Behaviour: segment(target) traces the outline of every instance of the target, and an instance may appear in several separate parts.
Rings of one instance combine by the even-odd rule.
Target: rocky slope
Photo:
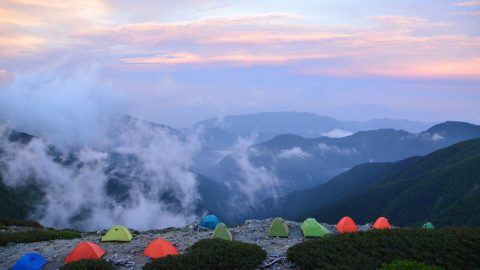
[[[117,264],[120,270],[128,270],[141,269],[148,259],[143,256],[143,251],[150,241],[157,238],[163,238],[170,241],[183,253],[185,249],[201,239],[210,238],[213,232],[209,231],[198,231],[192,225],[181,228],[173,228],[160,230],[140,232],[134,235],[134,239],[130,242],[126,243],[114,243],[100,242],[100,239],[104,232],[84,233],[81,239],[65,240],[57,240],[23,244],[10,244],[5,247],[0,247],[0,269],[8,269],[24,252],[34,251],[38,252],[45,256],[48,262],[44,269],[47,270],[54,270],[59,268],[63,264],[63,260],[76,245],[82,241],[89,241],[97,243],[106,251],[105,259],[110,260]],[[285,259],[287,249],[303,240],[299,222],[286,221],[291,231],[289,238],[272,238],[268,237],[268,229],[273,219],[267,219],[263,220],[247,220],[244,225],[231,228],[230,227],[234,240],[250,243],[254,243],[262,247],[267,253],[267,257],[261,268],[276,269],[296,269],[290,262]],[[333,233],[337,233],[334,225],[322,224],[326,227]],[[370,226],[370,224],[359,226],[359,230],[367,230]],[[11,227],[9,231],[19,229]]]

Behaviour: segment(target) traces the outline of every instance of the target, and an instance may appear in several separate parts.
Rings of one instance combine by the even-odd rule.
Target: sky
[[[480,123],[480,0],[371,0],[312,0],[280,1],[276,0],[210,1],[179,0],[175,1],[77,0],[2,0],[0,4],[0,98],[14,98],[1,93],[25,85],[41,96],[46,87],[37,85],[58,77],[88,77],[95,86],[96,96],[121,100],[121,112],[179,128],[209,117],[269,111],[300,111],[332,116],[344,120],[362,120],[387,117],[433,122],[456,120]],[[18,99],[15,106],[48,106],[48,102],[64,104],[64,111],[76,100],[68,95],[72,82],[56,88],[59,98],[51,98],[53,89],[48,91],[47,100],[37,104]]]

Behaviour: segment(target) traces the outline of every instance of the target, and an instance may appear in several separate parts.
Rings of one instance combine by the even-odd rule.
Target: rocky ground
[[[40,253],[46,258],[48,262],[44,269],[47,270],[56,270],[63,264],[63,260],[78,243],[82,241],[90,241],[99,244],[106,252],[105,259],[110,260],[119,266],[119,270],[129,270],[140,269],[149,259],[143,256],[143,251],[150,241],[157,238],[163,238],[172,242],[177,248],[181,252],[199,240],[212,237],[212,231],[198,231],[192,226],[188,226],[183,228],[167,229],[162,230],[141,232],[134,235],[134,239],[130,242],[126,243],[117,243],[99,242],[104,232],[90,233],[85,233],[82,238],[70,240],[57,240],[24,244],[10,244],[5,247],[0,247],[0,269],[8,269],[23,254],[30,251],[35,251]],[[268,237],[268,229],[273,219],[266,219],[264,220],[248,220],[241,226],[230,228],[234,240],[256,244],[262,247],[267,253],[267,257],[261,268],[274,269],[296,269],[290,262],[285,259],[288,248],[300,242],[304,241],[300,227],[300,223],[296,222],[287,221],[290,230],[290,234],[288,238],[274,238]],[[333,233],[337,233],[334,225],[322,224]],[[366,230],[371,226],[367,224],[359,227],[360,230]],[[14,227],[8,230],[16,230]]]

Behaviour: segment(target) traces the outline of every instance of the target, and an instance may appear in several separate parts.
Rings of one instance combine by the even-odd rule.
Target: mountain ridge
[[[432,125],[432,123],[428,123],[399,119],[382,118],[365,121],[348,121],[338,120],[332,117],[305,112],[264,112],[260,113],[233,115],[229,115],[222,117],[215,117],[203,120],[193,124],[193,128],[201,126],[208,128],[216,127],[235,134],[243,136],[247,135],[254,131],[259,134],[258,142],[262,142],[272,138],[277,135],[282,134],[297,134],[306,137],[317,137],[334,130],[342,130],[348,132],[386,128],[402,129],[411,132],[419,132],[424,130]]]
[[[367,131],[360,131],[348,136],[339,138],[320,137],[316,138],[305,138],[298,135],[290,134],[280,135],[271,140],[252,146],[252,150],[255,154],[248,158],[255,166],[265,168],[275,173],[280,181],[279,187],[283,194],[293,190],[307,188],[327,181],[333,177],[357,165],[368,162],[391,162],[401,160],[413,156],[421,156],[464,140],[480,137],[480,126],[468,123],[451,121],[435,125],[420,133],[416,134],[400,130],[388,129],[382,129]],[[207,176],[213,179],[239,179],[241,175],[234,156],[228,155],[221,160]]]
[[[396,171],[389,168],[383,168],[387,172],[382,179],[375,181],[367,178],[369,185],[362,191],[354,193],[338,201],[304,211],[296,216],[297,219],[313,216],[327,222],[331,222],[346,214],[361,222],[376,216],[387,216],[395,223],[401,226],[410,225],[419,225],[423,222],[430,221],[441,226],[456,225],[454,226],[476,225],[480,224],[480,183],[480,139],[472,139],[434,152],[423,157],[412,158],[395,163],[401,169]],[[344,177],[347,172],[331,181]],[[302,204],[309,204],[306,200]],[[321,187],[326,188],[326,183]],[[321,196],[317,191],[316,195]],[[301,204],[297,200],[296,204]]]

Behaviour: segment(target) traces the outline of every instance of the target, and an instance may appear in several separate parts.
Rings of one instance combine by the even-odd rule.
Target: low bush
[[[193,270],[202,269],[217,270],[232,269],[241,270],[254,269],[258,267],[266,257],[266,253],[262,248],[257,245],[244,243],[236,241],[228,241],[220,239],[205,239],[199,241],[189,248],[187,250],[185,254],[177,256],[169,256],[154,260],[143,267],[144,270]]]
[[[50,230],[36,229],[28,231],[8,233],[10,232],[0,234],[0,246],[4,246],[8,243],[27,243],[44,241],[60,239],[69,239],[80,238],[81,236],[80,232],[71,230]]]
[[[430,266],[423,263],[419,262],[404,260],[396,260],[389,264],[383,264],[381,268],[378,270],[443,270],[443,268],[434,266]]]
[[[82,259],[77,261],[66,264],[61,267],[60,266],[60,270],[115,270],[115,267],[109,262],[105,260],[86,259]]]
[[[39,223],[35,221],[29,220],[24,220],[14,219],[12,218],[0,217],[0,225],[9,226],[20,226],[37,227],[41,227],[43,226]]]
[[[375,230],[367,232],[349,233],[326,238],[307,241],[290,247],[287,253],[288,259],[296,264],[302,269],[355,269],[361,265],[363,269],[377,269],[385,263],[389,263],[395,260],[409,260],[423,262],[430,265],[440,266],[446,269],[474,269],[480,265],[480,228],[446,228],[433,230],[415,229]]]

